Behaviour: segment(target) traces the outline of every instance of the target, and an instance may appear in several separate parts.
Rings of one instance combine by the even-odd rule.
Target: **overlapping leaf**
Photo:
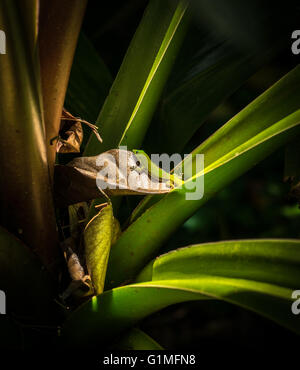
[[[135,325],[146,316],[171,304],[192,300],[205,299],[220,299],[251,310],[271,319],[295,332],[300,333],[300,324],[297,316],[292,313],[291,308],[293,302],[292,292],[300,283],[299,265],[300,261],[300,242],[296,240],[247,240],[204,244],[183,248],[161,256],[148,266],[147,271],[139,277],[151,280],[143,283],[129,285],[108,291],[89,302],[73,313],[67,321],[63,331],[66,340],[73,345],[82,345],[82,337],[90,341],[85,345],[101,340],[112,341],[123,331]]]
[[[116,244],[110,259],[107,282],[109,287],[113,280],[115,285],[131,278],[155,255],[165,240],[205,202],[211,198],[214,194],[275,150],[293,138],[300,130],[299,90],[298,86],[300,79],[300,70],[298,66],[238,114],[195,150],[192,154],[205,154],[204,195],[202,199],[186,201],[186,189],[180,189],[173,191],[156,202],[145,200],[136,215],[137,219],[125,230]],[[185,161],[185,169],[190,170],[195,156],[190,156],[191,160]],[[204,173],[197,173],[193,178],[189,179],[190,182],[201,177]]]
[[[103,140],[103,145],[99,146],[95,139],[91,137],[83,154],[89,156],[123,145],[127,145],[129,149],[138,148],[141,144],[172,66],[185,33],[186,25],[185,15],[188,3],[184,0],[177,0],[171,3],[152,0],[149,5],[129,47],[118,74],[97,120]],[[145,41],[151,39],[151,44]]]
[[[215,242],[193,245],[188,247],[180,248],[159,257],[147,265],[141,273],[137,281],[185,279],[197,279],[201,274],[251,280],[296,289],[300,282],[300,241],[291,239],[263,239],[261,240],[243,240]]]

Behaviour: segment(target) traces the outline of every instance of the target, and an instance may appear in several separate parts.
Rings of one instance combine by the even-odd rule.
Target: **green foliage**
[[[135,220],[123,233],[116,244],[110,258],[110,263],[107,277],[109,285],[113,280],[115,285],[133,277],[158,251],[163,242],[185,221],[200,207],[218,191],[260,161],[277,148],[293,138],[300,131],[300,112],[297,108],[298,101],[285,94],[286,88],[290,88],[299,100],[299,91],[296,90],[297,80],[300,81],[300,69],[296,68],[232,119],[195,150],[192,154],[202,153],[205,157],[204,182],[204,197],[198,200],[186,200],[186,189],[175,190],[163,197],[153,201],[144,200],[145,207],[140,206]],[[271,109],[280,97],[283,104],[277,105],[275,109]],[[189,157],[184,166],[185,170],[192,164]],[[195,176],[203,176],[202,172]]]
[[[113,212],[111,203],[108,203],[99,213],[90,220],[84,232],[85,251],[85,255],[88,271],[94,283],[96,295],[102,293],[104,285],[106,271],[111,244],[114,232],[113,230],[114,224]]]
[[[92,136],[85,150],[84,155],[95,155],[102,151],[118,147],[120,145],[126,145],[130,149],[140,147],[165,83],[170,72],[176,55],[183,39],[186,27],[185,13],[188,3],[184,0],[177,0],[171,3],[152,0],[149,5],[129,47],[114,83],[101,111],[97,121],[101,129],[101,134],[103,138],[103,145],[100,147],[98,142]],[[146,40],[151,39],[151,44]]]
[[[163,350],[163,348],[156,342],[146,334],[142,331],[139,329],[135,328],[131,330],[125,335],[124,335],[114,348],[114,349],[123,350]]]
[[[300,332],[299,319],[291,313],[292,293],[299,285],[300,281],[299,265],[300,259],[300,242],[296,240],[245,240],[197,245],[179,249],[159,257],[153,262],[140,274],[138,281],[146,281],[137,284],[133,284],[111,290],[97,297],[70,316],[66,323],[64,332],[67,340],[74,340],[74,345],[79,345],[83,338],[87,345],[102,333],[107,338],[113,338],[126,329],[136,324],[148,315],[171,304],[198,299],[221,299],[259,313],[298,333]],[[85,325],[83,330],[83,321]]]
[[[291,313],[292,291],[300,288],[300,241],[295,239],[250,239],[197,244],[181,248],[170,245],[171,252],[163,254],[166,243],[207,202],[231,183],[281,147],[288,145],[286,177],[295,181],[299,171],[298,161],[291,159],[297,153],[300,131],[300,67],[283,69],[285,75],[247,105],[218,129],[210,128],[211,135],[206,139],[198,131],[223,100],[233,94],[255,72],[280,51],[280,45],[272,44],[263,53],[261,45],[241,53],[203,32],[197,46],[187,38],[193,11],[188,0],[169,1],[151,0],[148,4],[113,82],[106,58],[99,55],[94,43],[82,32],[79,39],[64,105],[72,114],[97,123],[104,144],[99,143],[92,134],[82,145],[83,156],[92,156],[127,144],[128,149],[145,148],[149,154],[158,148],[169,153],[193,146],[190,155],[174,169],[176,174],[182,164],[184,174],[191,173],[197,154],[204,154],[204,169],[186,178],[183,188],[176,188],[164,195],[147,195],[134,208],[127,198],[109,201],[89,222],[77,214],[75,226],[63,208],[58,208],[52,198],[52,163],[46,155],[50,145],[45,134],[56,129],[43,119],[43,105],[50,119],[59,104],[48,100],[41,82],[44,71],[39,69],[38,41],[47,46],[47,31],[39,41],[37,2],[28,0],[21,6],[14,2],[1,1],[0,22],[7,28],[9,53],[0,57],[0,119],[2,123],[0,152],[1,186],[1,220],[0,239],[0,288],[10,293],[9,313],[15,321],[1,321],[1,332],[11,333],[9,340],[2,345],[20,347],[20,332],[26,324],[31,328],[50,325],[57,345],[72,348],[162,349],[160,345],[136,327],[146,317],[171,305],[190,301],[221,300],[259,314],[298,334],[300,330],[299,318]],[[79,251],[71,251],[78,264],[83,264],[93,283],[96,295],[84,303],[66,302],[62,293],[68,284],[82,286],[82,281],[71,281],[63,270],[57,273],[58,244],[69,237]],[[204,197],[187,201],[191,185],[198,180],[204,180]],[[280,210],[284,217],[295,218],[299,216],[294,205],[287,205]],[[193,57],[183,61],[186,44],[193,47]],[[62,54],[68,65],[72,61],[74,49]],[[35,252],[52,274],[50,276],[34,254]],[[71,27],[77,35],[80,25],[75,22]],[[97,212],[91,205],[88,218]],[[61,339],[56,335],[61,325]],[[173,67],[178,54],[181,60]],[[58,287],[58,275],[63,276]],[[51,60],[57,60],[54,52]],[[205,225],[197,225],[200,231]],[[191,244],[188,239],[182,245]],[[154,143],[160,133],[161,139]]]

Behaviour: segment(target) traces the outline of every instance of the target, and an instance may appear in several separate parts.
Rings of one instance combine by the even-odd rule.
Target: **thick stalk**
[[[52,194],[50,186],[45,139],[45,133],[42,116],[39,74],[39,64],[36,51],[36,43],[37,29],[34,25],[37,20],[37,2],[28,0],[24,2],[0,0],[0,28],[6,33],[6,55],[0,55],[0,124],[1,128],[0,133],[0,224],[23,240],[40,258],[47,268],[53,271],[58,259],[57,236]]]
[[[51,139],[56,137],[59,131],[61,115],[74,54],[87,0],[51,0],[41,0],[39,36],[39,42],[41,73],[44,110],[44,116],[46,132],[46,141],[47,153],[51,177],[52,177],[55,158],[55,141],[50,143]]]

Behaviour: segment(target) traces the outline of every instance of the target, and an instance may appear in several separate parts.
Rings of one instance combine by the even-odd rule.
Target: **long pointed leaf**
[[[163,348],[154,340],[141,330],[139,329],[135,328],[131,330],[130,329],[129,333],[125,334],[122,338],[117,344],[117,345],[113,347],[114,349],[123,350],[163,350]]]
[[[183,0],[171,2],[162,2],[158,0],[152,0],[147,8],[143,18],[130,45],[121,67],[102,109],[98,119],[99,128],[103,139],[103,145],[99,146],[99,144],[92,136],[83,154],[89,156],[123,145],[127,145],[129,149],[140,146],[167,78],[169,74],[184,35],[185,35],[187,2]],[[151,45],[148,41],[151,36]]]
[[[299,100],[300,96],[298,87],[300,79],[300,67],[298,66],[287,74],[275,84],[247,106],[206,140],[193,150],[192,154],[199,154],[203,153],[205,156],[205,168],[217,161],[222,161],[221,158],[231,152],[238,152],[237,148],[244,143],[254,137],[265,128],[280,120],[286,116],[296,111],[299,107]],[[157,202],[161,198],[146,196],[131,216],[130,222],[132,222],[140,216],[144,211]],[[188,171],[193,161],[185,161],[185,168]]]
[[[180,65],[179,71],[175,69],[172,73],[174,81],[173,83],[174,87],[169,89],[163,97],[159,113],[160,143],[160,150],[168,153],[181,152],[196,131],[205,121],[210,113],[224,100],[240,87],[243,83],[274,55],[275,50],[279,46],[269,45],[261,51],[261,45],[257,44],[255,48],[243,52],[239,52],[232,47],[228,42],[221,42],[212,38],[206,33],[202,34],[197,34],[198,38],[197,42],[200,46],[196,54],[187,59],[184,66]],[[177,75],[183,70],[184,72],[179,81]],[[150,135],[150,140],[153,139]]]
[[[300,240],[284,239],[255,239],[253,240],[245,240],[223,241],[219,242],[194,245],[188,247],[180,248],[160,256],[148,265],[141,273],[137,281],[162,280],[197,278],[202,274],[231,277],[268,283],[295,289],[300,285]]]
[[[165,196],[143,213],[138,215],[141,216],[125,230],[115,245],[111,255],[107,277],[107,286],[115,286],[123,281],[132,278],[147,261],[156,254],[162,244],[176,228],[189,218],[197,209],[221,189],[275,150],[299,133],[300,116],[299,99],[290,96],[286,91],[290,88],[294,95],[300,94],[296,89],[300,79],[300,68],[296,68],[265,94],[256,100],[220,129],[206,142],[194,151],[194,154],[201,153],[205,155],[204,195],[202,199],[186,201],[186,189],[178,189]],[[272,108],[273,102],[279,106]],[[281,96],[281,104],[277,103]],[[203,176],[202,172],[195,176]]]
[[[291,312],[291,306],[293,302],[291,298],[292,290],[274,285],[248,280],[209,276],[204,275],[196,279],[170,280],[163,280],[131,285],[114,289],[94,298],[71,315],[66,322],[62,332],[65,344],[69,346],[81,348],[83,344],[87,346],[99,345],[99,341],[106,343],[113,340],[119,333],[135,325],[145,317],[171,304],[200,299],[218,298],[254,311],[267,317],[296,332],[300,333],[300,323],[296,315]]]
[[[101,295],[77,310],[70,318],[65,327],[66,338],[70,338],[73,346],[73,335],[79,332],[80,320],[88,320],[85,330],[79,334],[86,338],[96,337],[98,332],[110,341],[120,332],[135,324],[148,315],[170,304],[196,299],[217,298],[240,306],[249,309],[273,320],[295,332],[300,333],[300,323],[296,315],[292,314],[291,307],[293,302],[292,293],[300,284],[300,240],[283,239],[281,240],[241,240],[194,245],[175,250],[161,256],[148,265],[140,276],[140,281],[146,278],[147,282],[116,288]],[[75,342],[82,338],[77,335]]]

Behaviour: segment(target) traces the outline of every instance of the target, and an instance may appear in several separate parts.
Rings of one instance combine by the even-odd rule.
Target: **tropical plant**
[[[222,300],[259,314],[296,333],[300,333],[300,320],[291,310],[294,290],[300,289],[300,239],[271,238],[221,241],[189,245],[161,254],[164,246],[177,229],[194,215],[211,198],[266,157],[295,139],[300,133],[300,67],[282,71],[286,73],[200,144],[194,145],[200,128],[212,112],[248,80],[282,52],[287,45],[265,33],[265,39],[254,44],[243,34],[239,19],[241,7],[230,1],[226,6],[233,33],[224,33],[222,40],[202,26],[203,16],[195,19],[192,15],[203,13],[209,20],[216,9],[207,2],[193,4],[183,0],[170,1],[150,0],[142,17],[115,79],[111,77],[110,72],[87,36],[80,32],[86,1],[0,0],[0,29],[5,31],[7,53],[0,56],[0,117],[1,127],[0,166],[1,174],[0,287],[7,295],[7,315],[1,318],[1,333],[6,333],[0,345],[12,348],[32,348],[40,344],[40,338],[47,338],[59,348],[63,347],[160,349],[158,344],[137,327],[144,318],[172,304],[198,300]],[[99,190],[91,194],[86,174],[78,176],[74,163],[115,149],[125,145],[128,151],[144,149],[149,153],[162,152],[183,154],[192,145],[192,154],[184,164],[184,173],[193,169],[195,154],[204,154],[205,168],[186,180],[183,187],[173,189],[165,194],[146,194],[135,208],[121,193],[106,199]],[[204,176],[204,197],[187,201],[188,185]],[[81,152],[76,155],[57,153],[58,146],[67,148],[71,136]],[[103,144],[83,121],[84,138],[82,143],[81,124],[83,120],[97,124]],[[74,254],[69,241],[85,248]],[[68,119],[78,127],[68,125],[68,136],[62,126]],[[239,34],[232,44],[225,40],[233,34]],[[246,11],[258,11],[256,2],[253,10],[249,1]],[[67,262],[62,258],[61,245],[64,249]],[[260,27],[264,20],[258,18]],[[120,231],[117,219],[121,221]]]

